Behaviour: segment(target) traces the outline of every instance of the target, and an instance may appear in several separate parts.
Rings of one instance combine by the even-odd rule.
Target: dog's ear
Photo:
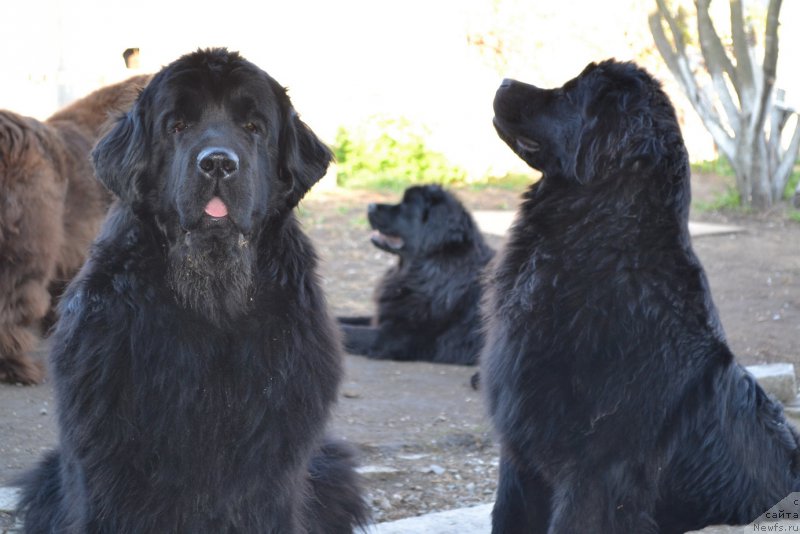
[[[578,181],[587,183],[610,171],[627,172],[651,172],[662,162],[669,152],[663,135],[655,132],[656,113],[663,113],[663,108],[670,108],[669,100],[659,110],[653,103],[657,96],[652,94],[653,79],[637,69],[623,77],[601,80],[604,87],[592,96],[592,103],[587,108],[587,116],[580,136],[575,167]]]
[[[642,105],[642,109],[619,106],[616,113],[606,115],[587,121],[587,125],[581,135],[576,153],[575,174],[580,183],[588,183],[609,172],[651,172],[668,154],[663,137],[654,132],[653,120],[650,110]]]
[[[291,105],[287,104],[279,142],[279,170],[281,179],[285,181],[288,187],[287,202],[290,209],[295,207],[310,188],[324,176],[333,157],[332,152],[313,132],[306,124],[302,122]]]
[[[92,160],[97,178],[114,194],[127,203],[136,203],[140,198],[139,183],[147,167],[148,156],[146,146],[145,127],[137,104],[127,113],[120,117],[109,132],[99,140],[92,152]]]
[[[437,205],[446,201],[446,194],[441,186],[437,184],[433,184],[426,187],[425,191],[428,202],[431,206]]]
[[[597,120],[594,118],[590,120],[587,120],[580,134],[578,142],[577,150],[575,150],[574,173],[577,182],[581,184],[587,184],[594,180],[596,172],[601,164],[600,159],[601,155],[606,152],[608,148],[605,142],[605,138],[598,134]]]
[[[459,249],[471,245],[473,235],[478,231],[469,213],[453,198],[448,198],[448,194],[439,186],[428,187],[426,213],[423,217],[423,223],[432,218],[431,223],[425,231],[427,245],[430,251],[438,251]],[[434,210],[438,215],[433,215]]]

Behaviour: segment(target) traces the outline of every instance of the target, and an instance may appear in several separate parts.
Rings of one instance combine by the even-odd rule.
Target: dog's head
[[[665,180],[676,176],[688,179],[688,160],[673,107],[657,81],[645,71],[633,64],[609,60],[598,64],[591,64],[578,76],[559,88],[544,89],[514,80],[504,80],[496,93],[494,101],[494,125],[500,137],[530,166],[543,172],[545,180],[560,180],[566,183],[586,184],[595,181],[634,173],[640,176],[657,171]]]
[[[373,230],[371,241],[377,247],[389,252],[405,257],[423,256],[450,250],[470,244],[477,230],[469,213],[455,197],[437,185],[411,186],[404,193],[402,201],[398,204],[370,204],[368,208],[368,218]]]
[[[261,231],[269,222],[285,217],[310,187],[324,175],[332,154],[300,119],[283,88],[265,72],[235,53],[213,48],[184,56],[158,72],[140,95],[132,108],[94,148],[93,160],[98,178],[142,219],[150,223],[167,238],[170,261],[170,277],[181,302],[213,316],[217,310],[206,309],[202,302],[214,298],[211,292],[221,299],[243,299],[252,287],[253,250]]]

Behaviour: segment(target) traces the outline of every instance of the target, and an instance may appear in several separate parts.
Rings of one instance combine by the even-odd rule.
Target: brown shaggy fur
[[[41,382],[44,376],[43,365],[29,354],[36,346],[45,316],[50,312],[52,303],[82,264],[110,203],[111,196],[95,178],[89,159],[89,151],[103,132],[109,116],[126,110],[150,78],[142,75],[100,89],[66,107],[43,122],[0,109],[0,382],[31,384]]]

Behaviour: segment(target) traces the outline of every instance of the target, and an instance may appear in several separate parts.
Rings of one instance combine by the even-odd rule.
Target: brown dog
[[[89,152],[101,134],[109,116],[127,110],[150,77],[142,75],[100,89],[66,107],[43,122],[0,109],[0,382],[31,384],[42,382],[44,374],[43,365],[28,354],[35,348],[44,318],[51,309],[51,303],[81,266],[104,217],[112,197],[95,178],[89,159]]]

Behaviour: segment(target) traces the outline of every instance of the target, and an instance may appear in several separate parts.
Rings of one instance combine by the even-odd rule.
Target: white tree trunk
[[[730,0],[730,21],[735,61],[731,61],[707,11],[711,0],[696,0],[699,46],[705,68],[712,82],[704,86],[688,67],[690,61],[679,18],[672,14],[665,0],[655,0],[657,9],[650,17],[650,25],[656,46],[673,74],[683,87],[692,104],[714,139],[720,151],[730,162],[734,170],[742,205],[764,210],[781,200],[800,147],[800,120],[794,122],[794,131],[788,147],[784,149],[781,142],[790,115],[797,114],[792,110],[776,109],[774,89],[778,51],[778,20],[782,0],[770,0],[764,32],[764,61],[759,65],[749,36],[754,29],[745,21],[743,0]],[[736,99],[731,95],[729,87],[735,92]],[[800,185],[796,197],[800,201]],[[665,25],[672,37],[667,37]]]
[[[793,203],[794,207],[800,209],[800,182],[798,182],[797,188],[796,188],[793,199]]]

